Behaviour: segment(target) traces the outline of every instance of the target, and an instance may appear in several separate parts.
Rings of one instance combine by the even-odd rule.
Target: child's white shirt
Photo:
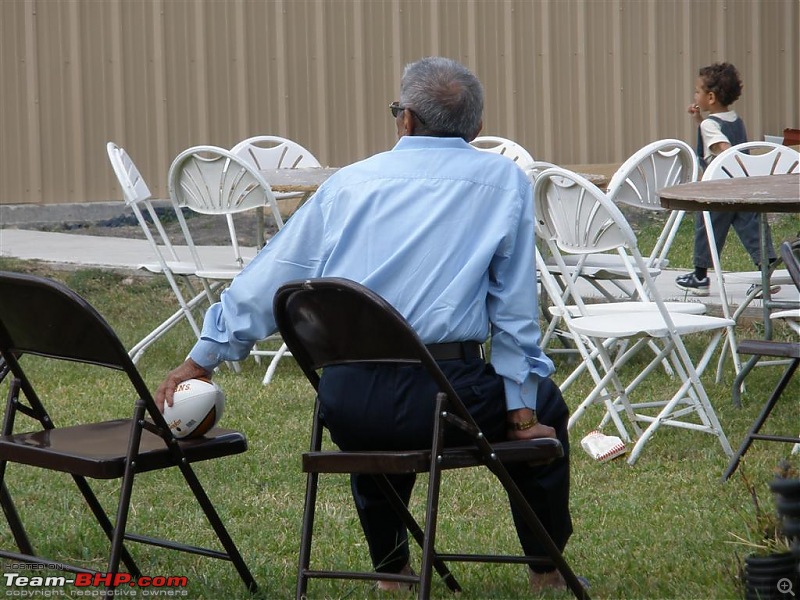
[[[715,144],[721,142],[730,144],[729,139],[722,133],[720,124],[713,119],[707,117],[699,124],[704,146],[704,158],[708,164],[716,155],[711,152],[710,147]],[[713,117],[729,122],[735,121],[738,117],[735,111],[732,110],[719,113],[714,113]]]

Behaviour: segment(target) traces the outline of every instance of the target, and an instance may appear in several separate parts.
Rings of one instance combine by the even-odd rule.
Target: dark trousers
[[[721,254],[726,238],[731,227],[735,230],[740,240],[756,266],[760,267],[761,263],[760,232],[759,213],[750,212],[722,211],[720,212],[710,212],[711,224],[717,253]],[[695,216],[694,255],[693,260],[694,266],[708,269],[713,267],[713,263],[702,213],[698,212]],[[771,230],[767,224],[767,242],[768,258],[771,263],[776,257],[771,237]]]
[[[319,389],[323,417],[334,441],[342,450],[385,450],[429,448],[432,437],[436,388],[426,371],[419,366],[391,364],[342,366],[325,369]],[[565,457],[545,466],[509,465],[509,472],[558,547],[563,550],[572,532],[572,525],[569,509],[569,445],[567,431],[568,409],[558,388],[550,379],[542,379],[539,384],[537,414],[540,421],[555,428],[565,452]],[[351,482],[353,495],[375,569],[380,572],[397,572],[409,561],[407,532],[370,475],[352,475]],[[500,441],[506,439],[506,411],[503,381],[481,358],[467,361],[453,360],[439,363],[467,408],[490,441]],[[526,555],[543,556],[545,552],[511,503],[511,509],[520,542]],[[390,476],[390,480],[407,505],[415,482],[415,475]],[[466,439],[452,436],[444,440],[447,445],[464,444]]]

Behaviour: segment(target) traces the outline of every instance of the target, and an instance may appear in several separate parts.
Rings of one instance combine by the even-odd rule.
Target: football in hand
[[[222,416],[225,402],[224,394],[217,384],[210,380],[197,378],[184,381],[176,386],[172,407],[165,404],[163,416],[175,438],[181,439],[186,438],[193,438],[202,436],[218,423]]]

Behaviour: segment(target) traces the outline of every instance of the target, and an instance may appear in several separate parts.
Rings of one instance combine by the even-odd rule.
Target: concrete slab
[[[117,269],[136,271],[157,263],[157,258],[146,240],[103,236],[93,236],[77,234],[6,228],[0,230],[0,256],[29,260],[40,260],[56,264]],[[664,300],[695,301],[708,305],[710,314],[721,314],[721,305],[718,286],[712,281],[710,296],[702,297],[689,295],[675,285],[674,278],[687,270],[668,269],[656,279],[656,284]],[[749,284],[729,281],[725,285],[731,305],[738,305],[745,297]],[[201,253],[211,261],[224,262],[230,260],[230,248],[214,246],[202,246]],[[779,300],[799,301],[798,293],[793,285],[783,285],[780,292],[774,297]],[[761,315],[761,302],[757,300],[751,304],[748,314],[754,316]],[[598,293],[586,284],[584,291],[586,297],[599,297]],[[182,259],[191,260],[187,247],[180,247],[179,252]],[[247,248],[242,251],[248,256],[255,256],[256,248]]]
[[[39,260],[56,264],[119,269],[135,271],[158,264],[158,258],[146,240],[105,236],[92,236],[75,234],[6,228],[0,230],[0,256],[29,260]],[[232,251],[229,247],[215,246],[203,246],[199,248],[203,258],[215,263],[224,263],[232,260]],[[191,256],[187,247],[176,247],[180,260],[191,261]],[[243,256],[252,257],[256,252],[256,248],[242,247]]]

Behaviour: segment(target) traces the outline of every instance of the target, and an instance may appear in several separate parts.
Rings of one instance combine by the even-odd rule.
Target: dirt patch
[[[119,237],[145,240],[145,235],[134,215],[128,215],[92,222],[69,222],[41,225],[34,228],[38,230],[85,235]],[[194,243],[200,245],[223,245],[230,244],[230,235],[226,219],[219,216],[198,214],[187,210],[184,215]],[[244,246],[257,246],[258,217],[254,211],[232,215],[239,245]],[[178,219],[170,209],[158,209],[157,213],[160,221],[173,243],[184,245],[183,236]],[[266,216],[264,220],[265,239],[269,239],[278,230],[271,216]],[[153,234],[157,235],[153,226]]]

